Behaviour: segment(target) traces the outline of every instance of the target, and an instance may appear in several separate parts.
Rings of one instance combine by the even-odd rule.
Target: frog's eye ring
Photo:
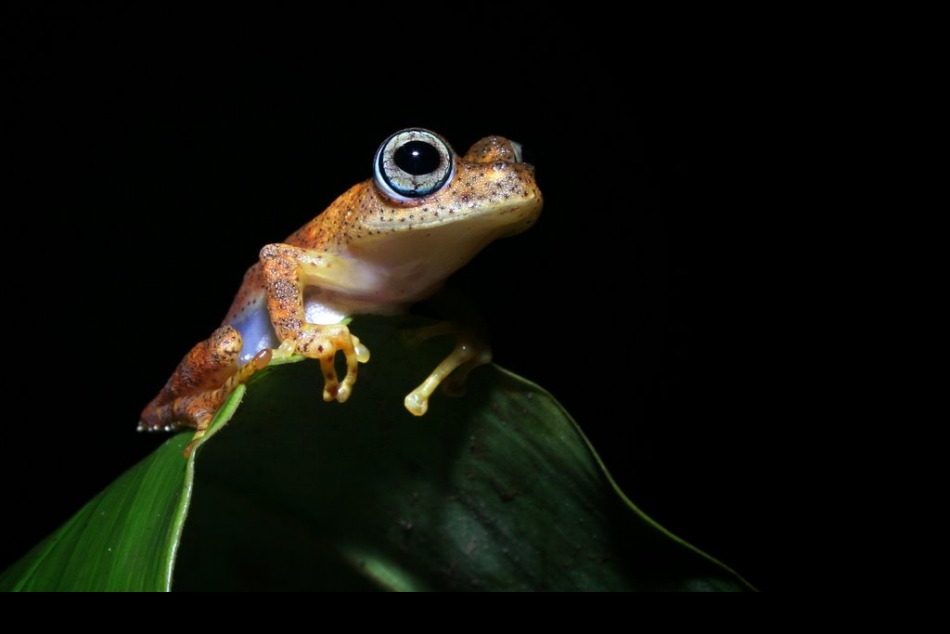
[[[446,141],[431,131],[417,128],[408,128],[395,133],[386,139],[379,148],[374,159],[374,177],[376,185],[387,196],[397,201],[406,202],[429,195],[445,186],[452,178],[455,170],[454,153]]]

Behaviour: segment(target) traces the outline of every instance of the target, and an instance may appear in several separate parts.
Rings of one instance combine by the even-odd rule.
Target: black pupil
[[[427,142],[415,140],[405,143],[394,152],[394,163],[402,170],[411,175],[417,176],[432,173],[439,167],[441,160],[438,150]]]

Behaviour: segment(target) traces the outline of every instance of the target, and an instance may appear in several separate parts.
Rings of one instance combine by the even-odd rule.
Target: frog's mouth
[[[394,249],[402,253],[408,249],[428,253],[449,249],[464,252],[476,252],[495,239],[521,233],[534,224],[540,212],[542,202],[538,199],[530,204],[524,201],[477,210],[462,211],[439,216],[416,218],[407,218],[405,222],[391,223],[367,223],[370,232],[351,242],[351,250],[357,249],[370,251]]]
[[[412,224],[399,222],[399,227],[386,226],[381,232],[374,231],[349,244],[350,256],[389,280],[390,288],[404,288],[407,296],[438,286],[446,278],[464,265],[495,239],[519,233],[530,227],[538,217],[541,207],[540,195],[531,201],[521,200],[512,204],[472,212],[453,220],[437,219]]]
[[[388,234],[400,234],[400,240],[405,240],[408,234],[423,234],[428,233],[445,237],[459,232],[466,233],[491,233],[497,237],[519,233],[532,225],[539,215],[542,206],[539,194],[518,199],[475,208],[438,208],[434,205],[404,211],[398,221],[388,219],[373,219],[365,222],[365,226],[372,231],[373,236],[383,238]]]

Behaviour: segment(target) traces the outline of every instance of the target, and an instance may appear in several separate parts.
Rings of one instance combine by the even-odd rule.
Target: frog
[[[158,394],[140,413],[139,431],[196,430],[184,453],[187,458],[208,431],[218,410],[237,387],[277,360],[298,356],[318,360],[323,377],[323,401],[343,403],[351,397],[360,365],[370,362],[370,351],[349,328],[357,315],[397,315],[436,293],[450,276],[497,239],[521,233],[536,223],[544,203],[532,163],[524,161],[522,145],[503,136],[487,136],[474,143],[464,155],[457,155],[445,138],[427,128],[415,127],[395,131],[380,144],[373,157],[372,176],[354,185],[282,242],[266,244],[246,273],[236,295],[220,326],[186,354]],[[430,327],[424,337],[456,331],[456,346],[404,400],[405,410],[418,417],[425,414],[434,391],[451,376],[465,377],[473,368],[491,361],[491,349],[482,339],[466,336],[443,323]],[[342,380],[335,367],[338,353],[346,362]]]

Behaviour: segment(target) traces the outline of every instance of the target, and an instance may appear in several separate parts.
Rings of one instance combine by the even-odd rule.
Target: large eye
[[[454,176],[454,153],[446,141],[434,133],[423,129],[406,129],[395,133],[385,140],[377,151],[374,161],[374,176],[377,186],[388,196],[398,201],[407,201],[428,195],[442,188]]]

